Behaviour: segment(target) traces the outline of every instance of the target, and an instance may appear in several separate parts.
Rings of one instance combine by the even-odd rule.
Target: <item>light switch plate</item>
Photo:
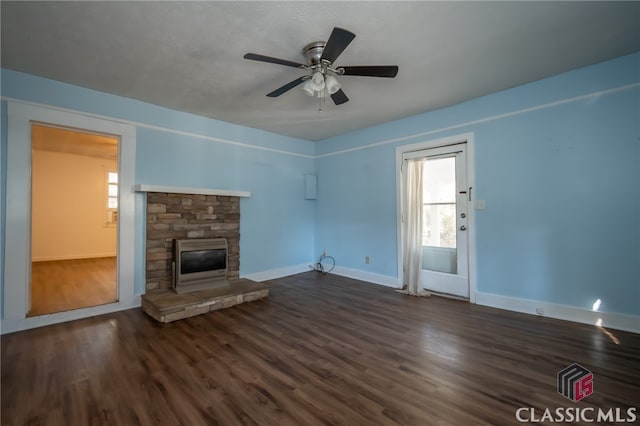
[[[486,205],[485,200],[475,200],[474,205],[474,206],[476,210],[485,209],[486,207]]]

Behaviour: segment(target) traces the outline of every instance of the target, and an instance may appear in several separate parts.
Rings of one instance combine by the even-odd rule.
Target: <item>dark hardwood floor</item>
[[[116,269],[116,257],[107,257],[105,258],[95,258],[36,262],[32,262],[31,289],[31,309],[28,316],[34,316],[59,312],[116,302],[117,300]]]
[[[272,281],[269,298],[167,324],[159,324],[137,309],[2,336],[1,399],[2,425],[234,425],[238,424],[259,425],[449,425],[518,424],[514,414],[519,407],[547,408],[574,407],[624,408],[640,405],[640,335],[576,324],[482,307],[444,298],[416,298],[399,294],[392,289],[339,277],[311,272]],[[594,373],[594,393],[576,404],[556,392],[556,373],[576,361]]]

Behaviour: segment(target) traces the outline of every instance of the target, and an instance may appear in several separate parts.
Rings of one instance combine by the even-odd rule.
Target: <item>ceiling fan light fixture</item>
[[[393,78],[397,75],[398,65],[341,66],[337,67],[333,64],[355,37],[355,34],[347,30],[338,27],[334,27],[327,41],[318,41],[307,44],[302,51],[307,63],[305,64],[253,53],[244,54],[245,59],[282,65],[304,70],[311,73],[300,77],[267,94],[266,97],[277,97],[300,85],[306,94],[313,97],[321,98],[320,106],[324,103],[322,99],[330,96],[335,105],[342,105],[350,100],[341,89],[341,85],[333,75],[341,75]]]
[[[313,89],[311,80],[307,80],[304,84],[302,88],[303,88],[304,93],[310,96],[314,96],[314,89]]]
[[[329,75],[325,78],[325,82],[326,90],[330,96],[331,95],[332,95],[341,89],[341,85],[340,84],[335,77]]]
[[[319,71],[315,72],[310,80],[311,84],[311,88],[315,91],[322,91],[325,87],[325,79],[323,73]]]

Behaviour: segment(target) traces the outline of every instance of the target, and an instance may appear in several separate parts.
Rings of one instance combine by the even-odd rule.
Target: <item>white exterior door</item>
[[[406,153],[404,158],[423,158],[423,234],[422,285],[426,290],[465,298],[469,298],[468,225],[468,213],[471,188],[467,187],[467,172],[466,143],[447,146]]]

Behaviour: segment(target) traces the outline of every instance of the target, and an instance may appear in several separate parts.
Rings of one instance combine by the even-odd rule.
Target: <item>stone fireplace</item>
[[[165,323],[206,313],[265,298],[269,292],[268,285],[239,278],[240,242],[240,197],[250,197],[250,192],[160,186],[137,184],[134,190],[146,193],[146,237],[145,294],[141,295],[143,311],[158,321]],[[191,289],[187,292],[175,292],[170,289],[174,283],[174,266],[175,240],[192,247],[202,244],[217,243],[223,242],[226,252],[226,285],[218,286],[214,285],[201,289]],[[219,247],[208,247],[214,251]],[[213,259],[213,264],[221,261]]]
[[[173,286],[173,270],[174,240],[223,238],[227,240],[228,257],[227,280],[237,280],[239,276],[240,228],[240,198],[231,196],[152,192],[147,192],[146,249],[146,290],[169,288]]]

